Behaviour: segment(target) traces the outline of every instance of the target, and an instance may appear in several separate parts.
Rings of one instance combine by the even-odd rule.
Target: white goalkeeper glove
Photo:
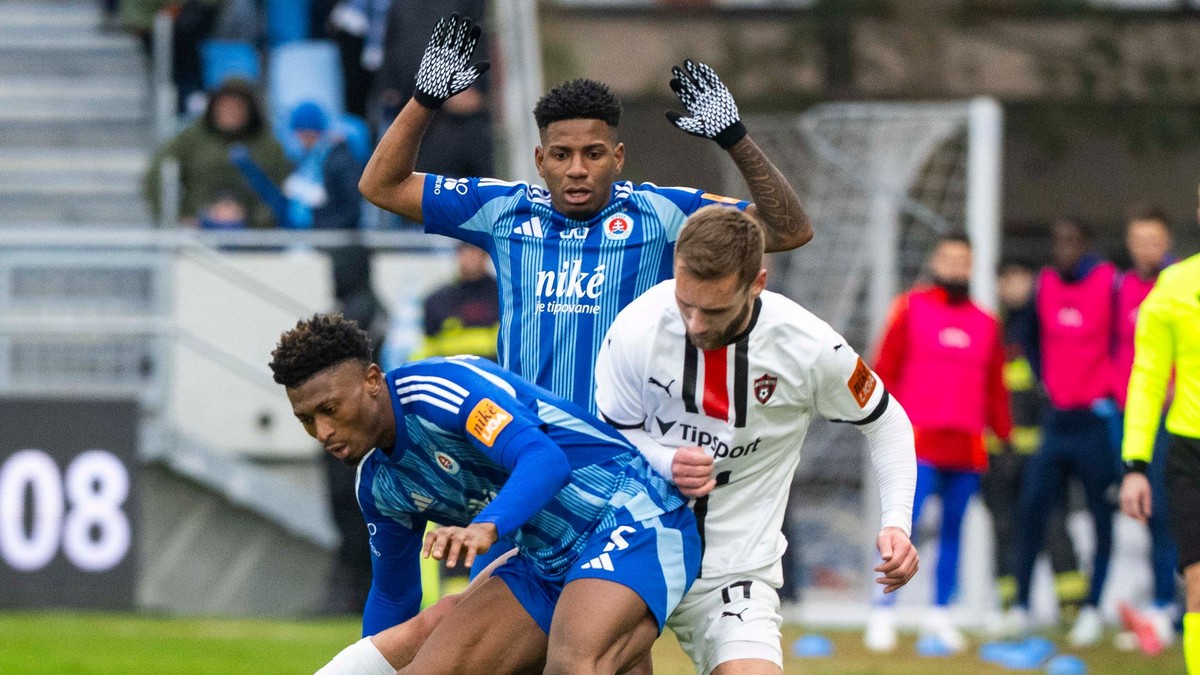
[[[437,109],[448,99],[466,89],[481,75],[489,69],[490,65],[487,61],[481,61],[472,66],[467,66],[480,37],[481,29],[468,17],[461,17],[456,13],[438,21],[420,64],[415,85],[414,98],[426,108]]]
[[[672,110],[666,112],[667,119],[687,133],[716,141],[723,149],[728,149],[747,135],[746,127],[741,121],[737,106],[730,92],[708,65],[687,60],[684,64],[684,70],[676,66],[672,68],[673,77],[669,85],[688,111],[689,117]]]

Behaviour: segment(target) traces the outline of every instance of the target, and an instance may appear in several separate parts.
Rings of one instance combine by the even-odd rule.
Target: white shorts
[[[678,638],[683,649],[693,661],[698,674],[707,675],[722,663],[742,659],[763,659],[783,667],[781,639],[782,618],[779,612],[780,602],[777,590],[782,584],[781,564],[776,563],[769,567],[720,577],[697,579],[667,623]]]

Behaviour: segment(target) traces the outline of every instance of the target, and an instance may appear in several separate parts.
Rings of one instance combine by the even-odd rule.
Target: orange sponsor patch
[[[488,447],[492,447],[497,437],[513,419],[513,415],[508,412],[489,399],[485,398],[478,402],[468,417],[466,431]]]
[[[859,358],[854,371],[848,381],[847,385],[853,396],[860,408],[864,408],[869,401],[873,393],[876,386],[876,380],[872,372],[866,365],[861,358]]]
[[[738,204],[740,200],[707,192],[701,195],[701,198],[707,200],[727,204],[734,205]]]

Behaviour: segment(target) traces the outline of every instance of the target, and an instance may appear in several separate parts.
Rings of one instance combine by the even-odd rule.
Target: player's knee
[[[393,666],[398,668],[409,664],[440,622],[458,603],[460,596],[452,595],[441,599],[409,621],[381,632],[371,638],[379,650]]]

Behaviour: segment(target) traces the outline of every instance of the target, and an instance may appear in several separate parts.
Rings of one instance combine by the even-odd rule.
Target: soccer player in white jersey
[[[868,439],[882,501],[882,528],[876,541],[883,561],[876,569],[887,593],[902,587],[917,570],[918,556],[909,539],[916,473],[913,432],[906,413],[855,351],[828,324],[781,295],[765,291],[766,270],[762,268],[763,240],[759,225],[738,209],[702,208],[689,218],[676,245],[673,280],[661,282],[620,312],[602,346],[596,372],[596,403],[602,415],[640,449],[661,474],[672,478],[693,503],[703,549],[701,574],[668,623],[701,673],[764,675],[783,672],[778,589],[782,582],[781,558],[787,544],[781,530],[789,490],[809,423],[814,415],[858,426]]]

